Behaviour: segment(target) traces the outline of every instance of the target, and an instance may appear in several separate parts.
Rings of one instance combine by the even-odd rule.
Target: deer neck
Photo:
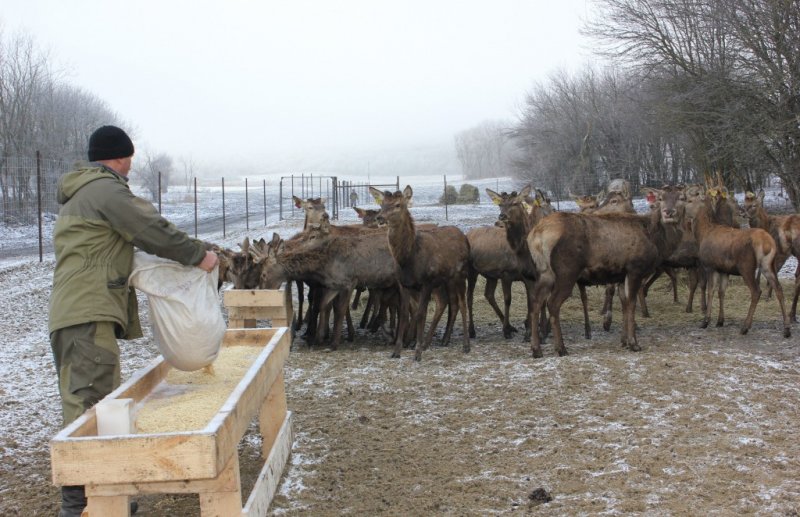
[[[692,222],[692,231],[696,241],[699,244],[712,228],[715,224],[712,222],[710,212],[711,211],[710,207],[704,207],[698,211]]]
[[[391,252],[397,262],[401,266],[412,262],[415,254],[416,242],[416,231],[414,222],[409,212],[406,209],[399,221],[389,225],[388,234],[388,239]]]
[[[518,254],[523,254],[527,252],[527,242],[526,238],[532,226],[531,221],[527,218],[518,219],[518,218],[507,219],[505,226],[506,228],[506,235],[507,241],[511,248],[513,250]]]
[[[772,218],[769,216],[763,206],[757,205],[754,215],[748,218],[748,221],[751,227],[756,228],[761,228],[769,231],[771,220]]]

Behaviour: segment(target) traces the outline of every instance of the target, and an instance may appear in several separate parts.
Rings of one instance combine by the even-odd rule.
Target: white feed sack
[[[148,296],[150,317],[156,343],[165,360],[178,370],[191,371],[199,369],[212,363],[217,357],[226,328],[217,293],[218,267],[210,274],[194,266],[184,266],[174,261],[158,257],[142,252],[135,252],[133,263],[133,271],[129,279],[130,284]]]

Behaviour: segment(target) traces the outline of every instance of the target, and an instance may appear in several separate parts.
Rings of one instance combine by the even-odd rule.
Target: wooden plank
[[[241,512],[242,504],[241,485],[239,477],[239,463],[237,454],[233,454],[223,470],[224,475],[231,476],[235,479],[235,486],[234,490],[211,492],[204,492],[199,494],[201,513],[202,517],[226,517],[236,515]]]
[[[238,443],[244,434],[251,420],[256,414],[278,374],[282,372],[284,363],[289,353],[290,342],[288,328],[279,328],[253,365],[262,364],[259,368],[251,367],[236,387],[233,393],[214,417],[205,430],[215,432],[217,439],[217,459],[218,465],[221,469],[227,460],[226,454],[236,453]]]
[[[286,319],[286,312],[283,306],[279,307],[235,307],[229,309],[228,318],[231,319],[271,319],[275,318]]]
[[[287,406],[285,392],[285,384],[282,370],[271,387],[267,396],[263,401],[259,415],[259,423],[260,433],[262,437],[262,456],[266,458],[269,454],[271,450],[276,437],[284,421],[287,410]]]
[[[217,476],[220,468],[217,462],[217,444],[213,433],[194,432],[151,435],[136,435],[100,437],[84,437],[64,442],[51,442],[51,462],[54,484],[59,485],[75,485],[148,481],[168,481],[186,479],[205,479]]]
[[[197,494],[207,492],[222,492],[235,491],[239,479],[231,469],[224,469],[216,478],[208,479],[150,482],[124,483],[116,484],[86,485],[86,492],[88,496],[109,496],[126,495],[171,493],[176,494]]]
[[[272,500],[276,494],[279,483],[290,454],[294,438],[291,412],[287,412],[270,452],[242,511],[242,517],[262,517],[266,515]]]
[[[222,346],[265,346],[279,330],[275,328],[260,328],[258,329],[228,329],[223,336]]]
[[[95,517],[130,517],[130,504],[128,496],[116,496],[114,497],[90,497],[87,501],[87,505],[82,516]]]
[[[229,308],[236,307],[283,307],[284,303],[284,293],[282,289],[268,290],[248,290],[230,289],[223,292],[224,305]]]

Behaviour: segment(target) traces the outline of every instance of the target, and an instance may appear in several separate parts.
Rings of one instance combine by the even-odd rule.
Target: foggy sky
[[[0,20],[7,32],[25,31],[43,48],[49,49],[52,62],[66,73],[67,81],[98,96],[136,129],[136,146],[181,156],[191,155],[196,162],[258,164],[283,156],[333,152],[343,155],[372,148],[391,148],[452,142],[454,134],[486,120],[514,119],[527,90],[559,69],[573,69],[585,65],[588,53],[577,31],[592,6],[588,0],[534,1],[405,0],[401,2],[365,1],[150,1],[120,2],[104,0],[4,0]]]

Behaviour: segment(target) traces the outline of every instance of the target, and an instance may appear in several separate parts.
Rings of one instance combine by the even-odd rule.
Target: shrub
[[[444,193],[439,199],[439,204],[455,204],[458,198],[458,194],[454,186],[450,185],[447,185]]]

